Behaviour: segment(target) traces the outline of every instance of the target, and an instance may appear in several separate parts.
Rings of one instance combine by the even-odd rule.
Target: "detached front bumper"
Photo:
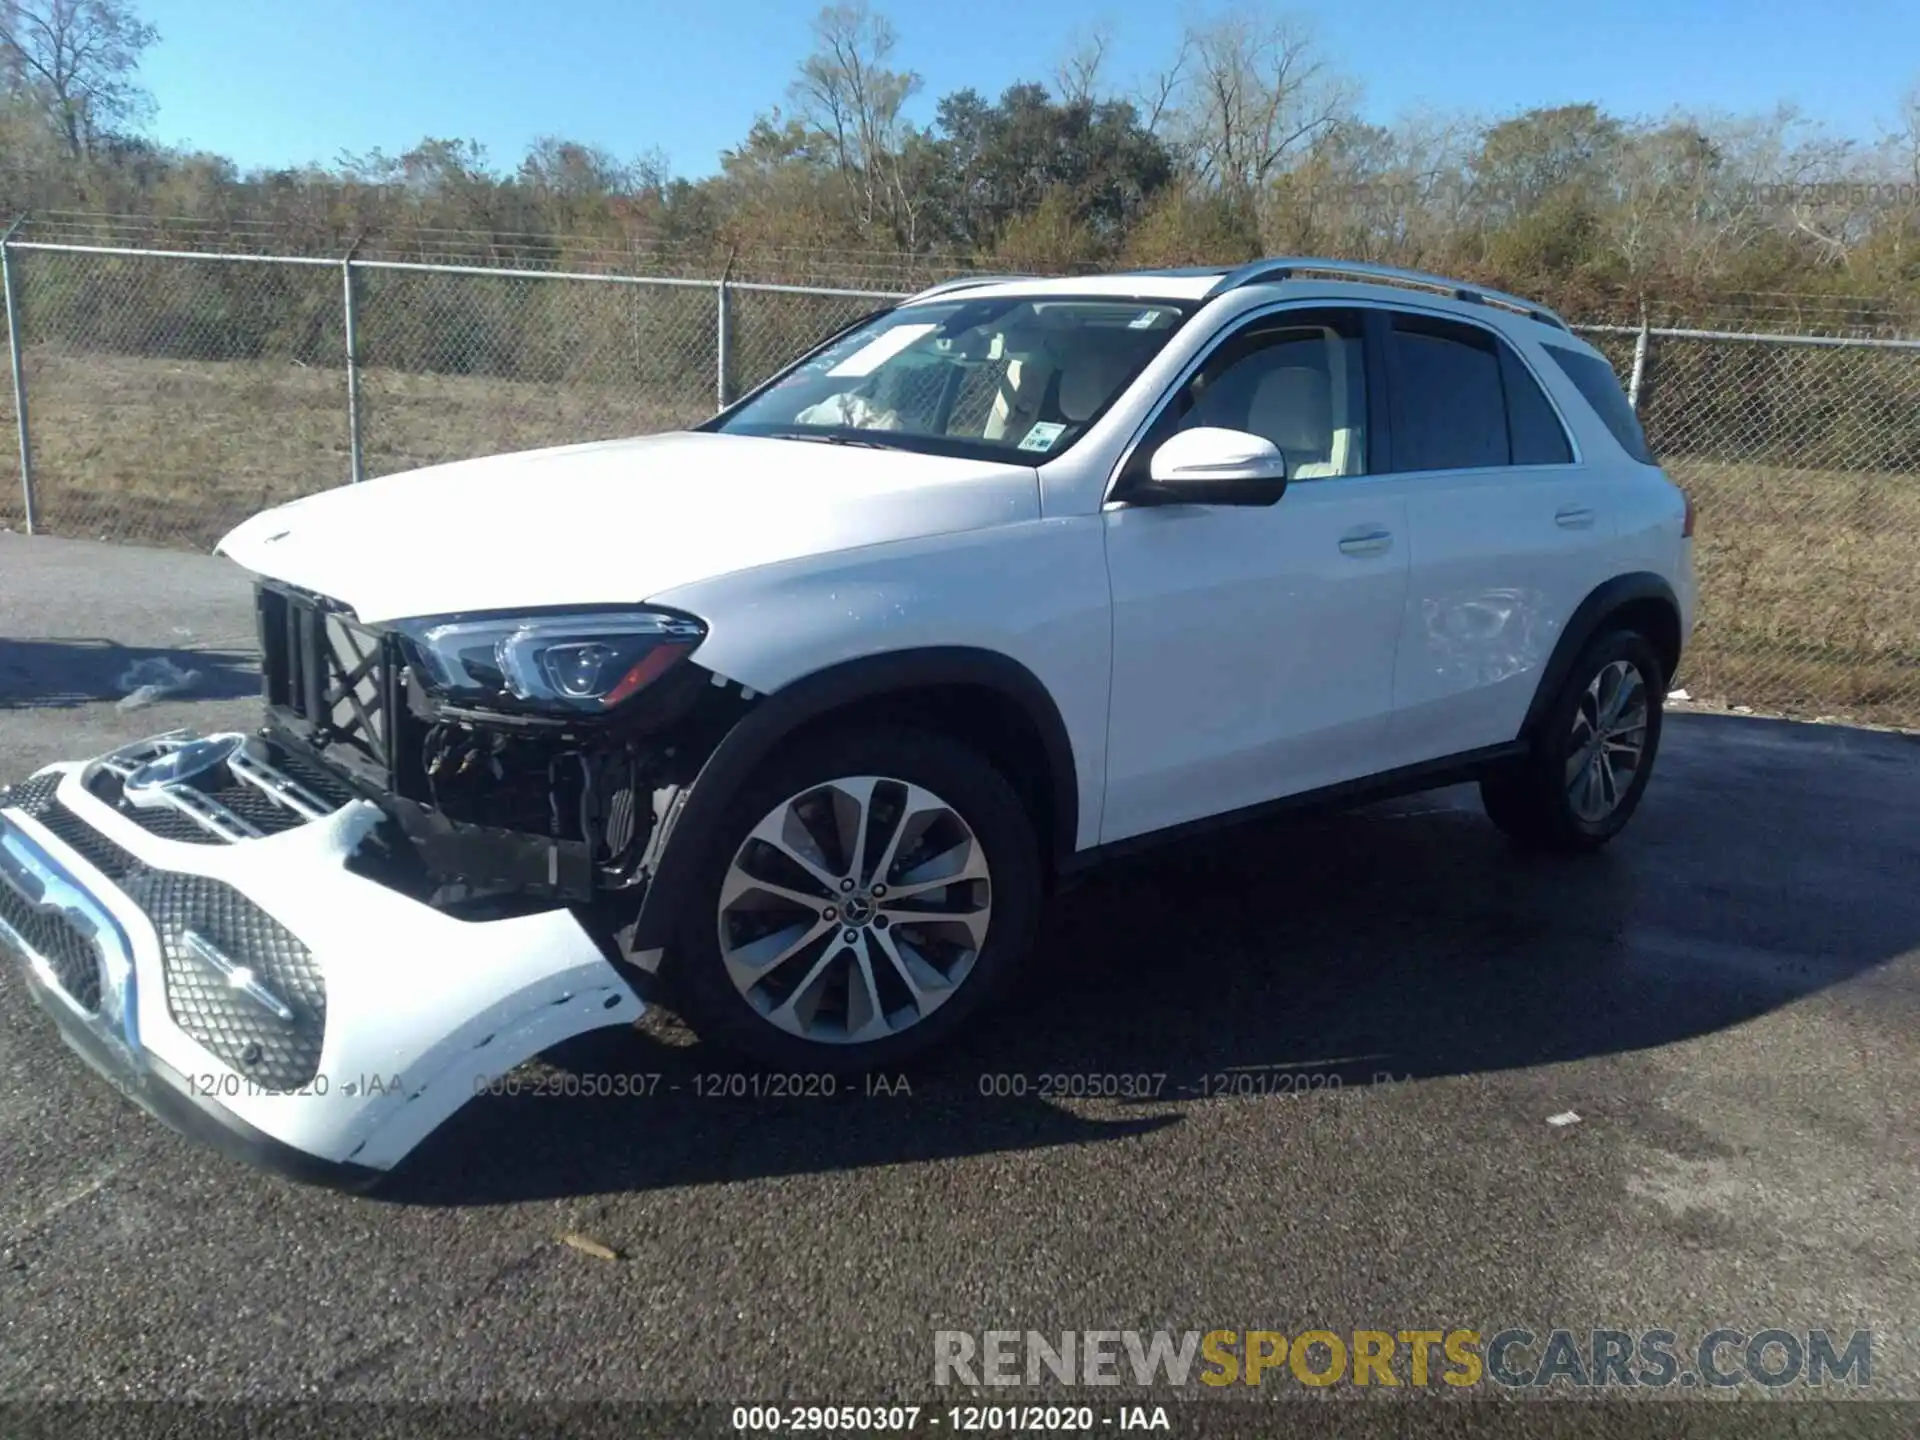
[[[0,945],[16,951],[30,989],[72,1047],[127,1096],[173,1127],[240,1157],[309,1180],[360,1189],[374,1182],[493,1078],[573,1035],[638,1019],[643,1003],[568,910],[475,922],[441,912],[349,868],[349,860],[384,816],[370,800],[337,801],[297,778],[261,740],[222,736],[218,762],[176,780],[154,762],[185,754],[193,737],[174,733],[89,761],[52,766],[0,797]]]

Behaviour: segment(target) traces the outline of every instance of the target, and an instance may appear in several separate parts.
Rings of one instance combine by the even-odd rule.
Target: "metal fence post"
[[[1631,409],[1638,413],[1651,333],[1643,310],[1639,329],[1636,335],[1627,396]]]
[[[12,240],[27,218],[23,213],[0,238],[0,281],[4,286],[4,300],[9,333],[10,366],[16,411],[24,522],[26,534],[35,534],[36,512],[26,385],[24,375],[20,317],[12,265]]]
[[[730,403],[730,376],[729,372],[731,327],[731,311],[729,279],[735,253],[731,249],[716,288],[716,387],[717,409],[724,410]]]
[[[355,295],[354,256],[361,242],[357,238],[342,260],[342,272],[350,454],[350,480],[356,483],[365,479],[361,430],[361,405]]]

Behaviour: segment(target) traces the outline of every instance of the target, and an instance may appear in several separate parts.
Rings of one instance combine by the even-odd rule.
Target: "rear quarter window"
[[[1569,378],[1590,407],[1629,456],[1642,464],[1656,463],[1647,443],[1644,432],[1611,367],[1600,357],[1551,344],[1543,344],[1541,348]]]

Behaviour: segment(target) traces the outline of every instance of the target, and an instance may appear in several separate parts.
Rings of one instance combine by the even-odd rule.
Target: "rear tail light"
[[[1683,538],[1693,538],[1695,530],[1695,507],[1690,494],[1682,487],[1682,492],[1684,503],[1683,528],[1682,532]]]

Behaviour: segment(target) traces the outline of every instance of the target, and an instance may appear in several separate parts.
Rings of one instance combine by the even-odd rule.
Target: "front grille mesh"
[[[90,826],[64,805],[56,801],[49,804],[36,817],[44,827],[80,854],[101,873],[116,881],[120,881],[144,868],[141,862],[113,841]]]
[[[306,822],[306,817],[288,806],[281,804],[257,788],[244,782],[238,782],[211,792],[211,799],[268,835],[299,827]]]
[[[301,784],[328,805],[337,808],[356,798],[358,793],[350,784],[338,775],[319,764],[310,762],[294,751],[276,747],[273,752],[273,763],[284,774]]]
[[[119,812],[159,838],[193,844],[224,845],[227,841],[210,831],[186,814],[176,810],[159,808],[145,809],[127,807]]]
[[[181,1028],[250,1081],[272,1091],[294,1090],[315,1080],[324,1032],[326,997],[321,971],[307,947],[237,891],[219,881],[182,873],[148,870],[123,885],[130,897],[152,918],[161,935],[168,1009]],[[283,1001],[294,1014],[285,1022],[231,984],[188,945],[184,935],[191,930],[252,972],[259,984]]]
[[[48,961],[62,991],[89,1012],[98,1011],[101,991],[98,952],[90,936],[70,916],[39,908],[11,886],[0,881],[0,915],[28,947]],[[58,771],[29,779],[0,795],[0,807],[18,809],[53,829],[48,819],[55,813],[67,814],[54,798],[63,777]]]
[[[326,992],[320,968],[308,948],[236,889],[212,878],[153,869],[93,828],[54,797],[61,777],[56,773],[13,788],[0,802],[29,814],[116,884],[151,918],[160,936],[167,1007],[182,1029],[251,1082],[271,1091],[293,1091],[316,1078],[325,1026]],[[0,885],[0,915],[53,967],[63,991],[90,1011],[97,1010],[100,997],[99,959],[91,940],[68,917],[36,909],[9,886]],[[237,988],[186,944],[191,929],[253,975],[294,1013],[285,1021]]]
[[[0,797],[0,808],[17,808],[36,817],[52,800],[63,777],[60,772],[52,772],[31,778],[7,789]]]
[[[163,839],[199,844],[223,844],[228,843],[182,812],[168,807],[140,808],[122,804],[122,784],[120,778],[103,769],[89,784],[91,793],[149,832]]]
[[[101,985],[98,953],[90,937],[67,915],[38,908],[11,886],[0,881],[0,919],[16,932],[30,949],[47,960],[61,989],[76,1003],[89,1012],[96,1012],[100,1003]]]

